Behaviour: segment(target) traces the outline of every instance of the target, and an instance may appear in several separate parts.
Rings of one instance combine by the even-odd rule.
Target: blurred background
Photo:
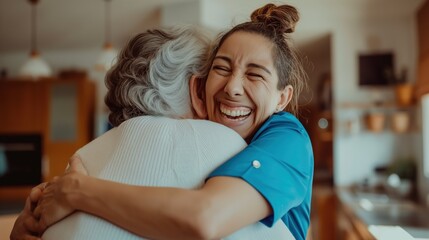
[[[400,226],[416,238],[429,237],[429,220],[425,216],[429,203],[429,3],[424,0],[291,0],[272,2],[292,4],[300,11],[301,18],[291,38],[303,59],[309,78],[309,90],[302,94],[300,118],[311,135],[315,158],[314,192],[311,235],[316,239],[371,239],[377,237],[377,231],[369,226],[387,225]],[[19,211],[30,187],[63,172],[69,158],[77,149],[108,130],[107,111],[102,100],[105,94],[104,77],[116,54],[134,34],[153,28],[166,27],[178,24],[195,24],[205,29],[213,36],[249,18],[251,11],[271,1],[258,0],[55,0],[0,0],[0,186],[1,214],[9,226]]]

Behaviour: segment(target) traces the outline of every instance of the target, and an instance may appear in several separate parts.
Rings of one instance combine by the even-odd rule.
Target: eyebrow
[[[272,75],[270,71],[265,67],[261,65],[254,63],[250,63],[246,66],[249,67],[257,68],[261,69],[266,72],[270,75]],[[225,61],[230,64],[232,63],[232,60],[228,57],[224,56],[220,55],[222,56],[217,56],[213,59],[215,60],[216,59],[220,59]]]

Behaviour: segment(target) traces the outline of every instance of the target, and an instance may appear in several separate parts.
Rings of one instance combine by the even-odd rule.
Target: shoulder
[[[228,142],[236,142],[242,144],[246,144],[244,140],[238,133],[231,129],[223,125],[211,121],[205,120],[201,120],[190,119],[184,120],[192,129],[196,135],[201,136],[208,139],[217,140],[222,140]]]
[[[260,130],[269,130],[273,128],[282,128],[294,130],[300,132],[306,133],[306,131],[304,127],[300,121],[293,115],[291,113],[285,112],[281,112],[271,116],[263,125]]]
[[[118,126],[119,129],[124,128],[144,127],[149,126],[170,125],[174,124],[177,120],[171,118],[159,116],[140,116],[138,117],[134,117],[125,121]]]
[[[273,156],[277,160],[289,164],[294,168],[300,169],[300,171],[308,173],[312,172],[313,160],[313,152],[310,138],[306,130],[297,118],[291,114],[286,112],[284,113],[276,114],[269,118],[257,132],[249,145],[256,149],[259,152]]]
[[[216,159],[225,160],[230,158],[246,147],[247,145],[243,138],[237,133],[233,130],[220,124],[213,122],[205,120],[187,120],[185,121],[192,130],[193,138],[196,145],[203,155],[207,156],[211,159]]]
[[[289,139],[296,137],[306,142],[310,142],[310,139],[306,130],[299,120],[293,115],[287,112],[282,112],[273,115],[263,124],[255,134],[251,142],[258,141],[261,137],[266,138],[268,137],[272,139]]]
[[[143,136],[152,138],[156,137],[157,138],[164,138],[172,134],[178,127],[180,120],[167,117],[159,116],[138,116],[140,117],[135,117],[128,120],[123,123],[117,127],[119,132],[123,135],[130,136]]]

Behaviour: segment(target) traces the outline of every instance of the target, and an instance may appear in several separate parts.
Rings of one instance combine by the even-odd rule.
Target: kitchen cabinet
[[[43,141],[43,174],[44,180],[50,180],[55,176],[63,173],[69,158],[76,150],[92,140],[93,136],[94,116],[95,87],[92,81],[86,78],[73,78],[69,79],[51,78],[47,78],[34,81],[30,80],[12,79],[8,79],[0,81],[0,110],[2,117],[0,117],[0,134],[10,134],[37,133],[41,134]]]
[[[344,187],[333,188],[317,186],[313,190],[311,226],[312,224],[314,239],[325,240],[339,239],[342,240],[374,240],[376,239],[372,233],[375,227],[386,226],[396,226],[401,228],[408,234],[415,238],[427,238],[429,233],[429,209],[415,201],[391,197],[385,193],[377,191],[361,191],[356,188]],[[396,231],[396,229],[387,229],[384,231]]]
[[[372,240],[374,239],[367,229],[366,224],[356,217],[352,209],[346,204],[342,200],[337,194],[336,190],[334,188],[325,186],[316,186],[313,191],[312,219],[311,219],[313,231],[314,239],[325,240],[339,239],[344,240]]]
[[[368,225],[356,216],[353,209],[340,199],[337,199],[337,213],[336,218],[337,216],[336,222],[337,226],[337,239],[352,240],[375,240],[375,239],[368,229]]]
[[[429,209],[415,200],[398,198],[379,191],[361,190],[357,188],[337,188],[336,193],[337,201],[339,206],[338,211],[338,224],[346,227],[339,227],[341,235],[338,239],[347,239],[347,235],[354,239],[370,240],[375,239],[372,233],[380,232],[380,227],[386,226],[390,226],[393,228],[384,228],[382,232],[399,233],[404,232],[404,234],[409,235],[415,238],[423,237],[427,238],[429,231]],[[378,231],[374,230],[378,227]],[[402,230],[396,229],[401,228]]]

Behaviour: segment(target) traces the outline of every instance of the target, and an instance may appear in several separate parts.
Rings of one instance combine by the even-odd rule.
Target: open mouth
[[[223,115],[229,119],[236,120],[242,120],[246,118],[250,115],[252,111],[250,108],[244,107],[229,107],[223,104],[220,104],[220,111]]]

